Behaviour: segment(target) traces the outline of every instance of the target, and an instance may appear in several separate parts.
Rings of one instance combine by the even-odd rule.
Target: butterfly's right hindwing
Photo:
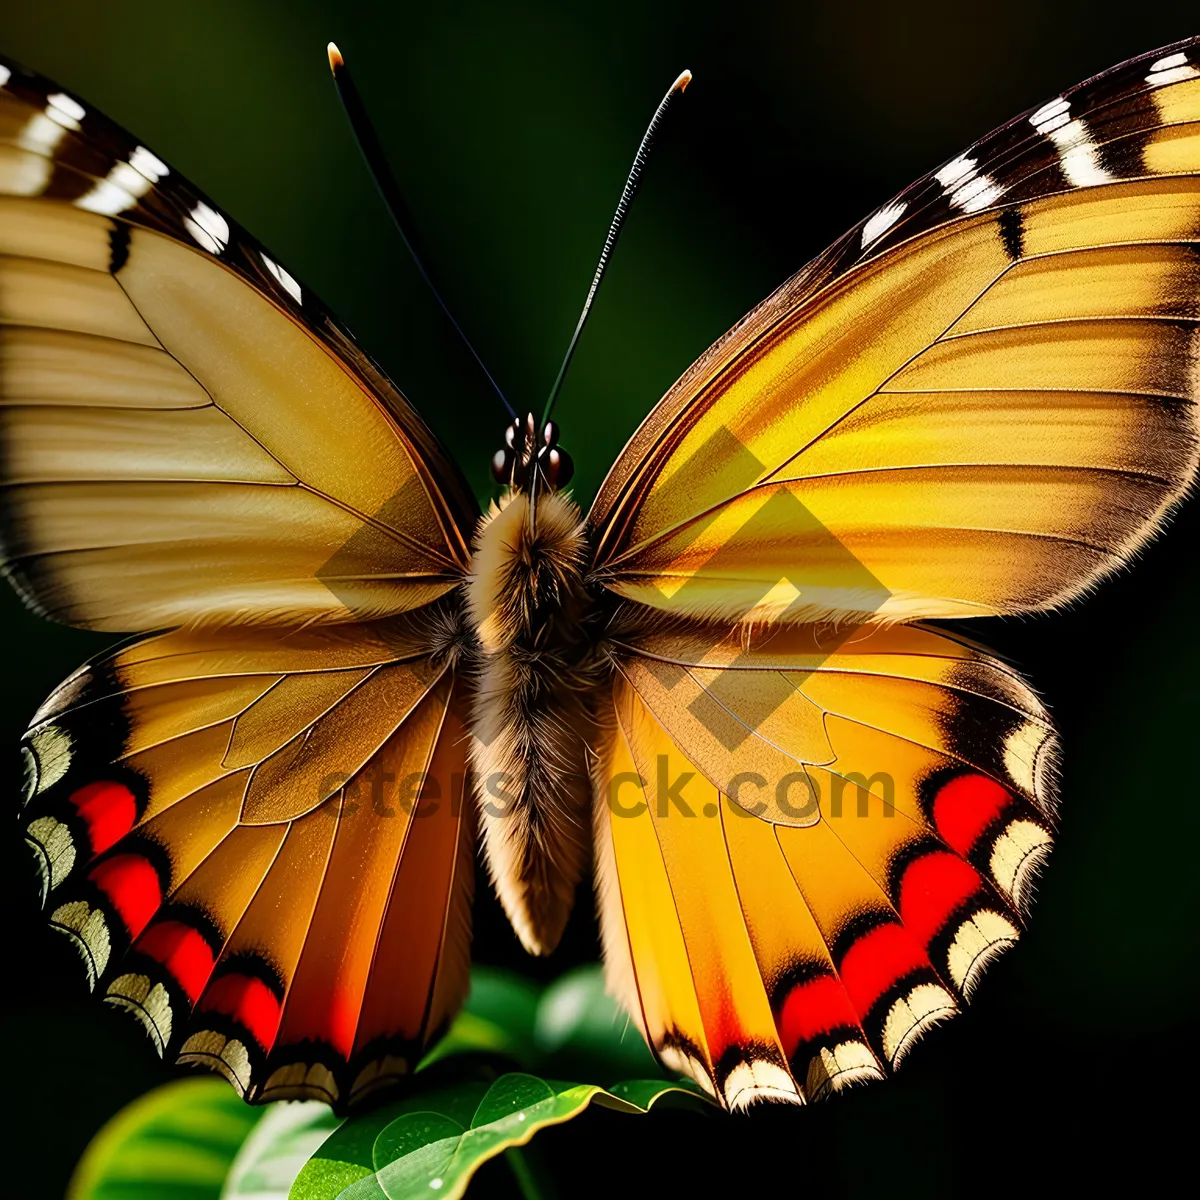
[[[1051,846],[1056,736],[1041,705],[1014,672],[974,648],[930,630],[907,626],[822,647],[805,628],[719,642],[688,628],[638,637],[620,648],[597,769],[596,833],[602,925],[609,979],[665,1065],[691,1075],[730,1108],[770,1099],[810,1101],[854,1082],[884,1077],[927,1028],[961,1010],[988,963],[1020,937],[1038,870]]]

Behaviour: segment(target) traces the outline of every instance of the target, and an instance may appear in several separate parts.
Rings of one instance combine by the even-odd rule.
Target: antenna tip
[[[685,92],[693,77],[690,70],[685,69],[678,77],[672,86],[671,91],[677,91],[681,94]]]
[[[327,47],[327,55],[331,71],[335,73],[344,66],[344,60],[337,46],[334,42],[330,41]]]

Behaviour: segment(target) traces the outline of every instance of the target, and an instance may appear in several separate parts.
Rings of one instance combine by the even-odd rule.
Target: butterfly
[[[698,359],[634,433],[585,516],[566,490],[571,465],[554,422],[514,419],[493,464],[503,489],[482,516],[458,469],[409,404],[304,285],[162,158],[56,84],[5,61],[0,67],[0,529],[5,573],[29,607],[57,622],[139,636],[78,669],[39,708],[23,741],[28,785],[23,817],[51,923],[78,947],[92,988],[139,1019],[161,1054],[220,1071],[249,1102],[312,1097],[345,1109],[406,1077],[461,1005],[468,983],[472,879],[477,844],[514,930],[532,954],[550,953],[593,866],[608,983],[665,1067],[690,1076],[724,1106],[810,1101],[891,1072],[928,1028],[963,1009],[989,962],[1017,942],[1054,835],[1057,741],[1047,710],[1016,670],[938,620],[1047,611],[1083,596],[1151,539],[1196,475],[1200,257],[1200,40],[1125,62],[1015,119],[882,206],[804,268]]]

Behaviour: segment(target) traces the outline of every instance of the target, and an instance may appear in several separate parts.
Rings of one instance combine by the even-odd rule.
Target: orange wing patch
[[[810,629],[791,628],[745,642],[730,638],[713,645],[702,631],[682,629],[620,638],[613,705],[597,780],[596,822],[602,917],[610,979],[665,1064],[690,1074],[733,1109],[764,1099],[807,1100],[896,1068],[923,1031],[960,1010],[988,962],[1018,939],[1034,878],[1051,842],[1054,735],[1042,707],[1014,673],[970,646],[921,627],[879,630],[822,650]],[[741,727],[741,741],[715,722],[708,746],[687,733],[714,704]],[[812,708],[816,721],[778,717],[788,702]],[[774,718],[748,706],[772,694],[780,701]]]
[[[423,1049],[454,1015],[467,986],[472,840],[461,698],[449,662],[430,659],[436,619],[428,615],[327,633],[174,633],[144,641],[86,667],[63,685],[40,710],[25,740],[30,790],[25,830],[38,860],[53,925],[76,942],[93,988],[140,1019],[160,1052],[221,1071],[249,1101],[315,1097],[344,1108],[411,1070]]]

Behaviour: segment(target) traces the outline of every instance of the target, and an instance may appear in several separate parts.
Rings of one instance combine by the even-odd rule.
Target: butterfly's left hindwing
[[[447,660],[429,658],[431,633],[424,617],[302,633],[174,633],[143,641],[80,669],[49,698],[24,739],[30,793],[22,821],[39,863],[49,921],[77,945],[94,990],[140,1018],[161,1054],[218,1069],[252,1102],[309,1096],[343,1108],[412,1070],[432,1035],[445,1025],[466,992],[472,867],[462,691]]]
[[[1018,940],[1038,869],[1051,847],[1056,739],[1042,706],[1014,672],[975,648],[934,631],[915,627],[880,630],[826,647],[809,627],[719,641],[687,627],[620,642],[597,776],[596,833],[602,924],[609,976],[664,1064],[691,1075],[732,1108],[767,1099],[812,1100],[851,1083],[884,1076],[929,1026],[960,1011],[989,961]]]
[[[48,81],[0,60],[0,540],[5,573],[35,610],[73,625],[123,632],[157,630],[190,621],[284,623],[352,621],[411,610],[449,591],[463,570],[475,508],[458,472],[406,401],[287,270],[161,159],[106,119]]]

